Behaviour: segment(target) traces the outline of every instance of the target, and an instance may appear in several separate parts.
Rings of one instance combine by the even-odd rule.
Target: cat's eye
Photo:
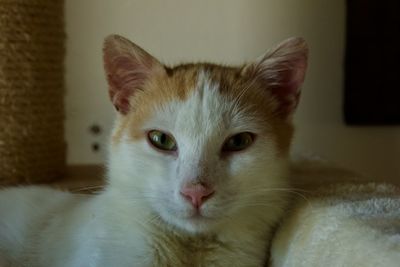
[[[243,150],[247,148],[253,143],[254,139],[254,134],[248,132],[244,132],[232,136],[228,139],[225,142],[222,148],[223,153],[224,152],[232,152],[239,151]]]
[[[148,139],[151,144],[155,147],[161,150],[166,151],[176,151],[177,149],[177,145],[173,137],[170,135],[161,131],[156,130],[152,130],[148,132]]]

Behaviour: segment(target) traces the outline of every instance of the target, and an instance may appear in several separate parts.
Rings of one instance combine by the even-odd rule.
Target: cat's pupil
[[[241,146],[244,142],[243,138],[241,137],[243,136],[237,135],[239,136],[235,136],[233,139],[233,142],[235,146]]]
[[[165,144],[167,140],[167,138],[166,134],[160,134],[162,135],[158,138],[160,138],[160,142],[161,144]]]
[[[233,136],[232,142],[234,146],[239,146],[241,142],[240,138],[241,139],[239,136],[235,136],[234,138]]]
[[[232,138],[232,146],[238,148],[244,147],[248,145],[250,141],[249,139],[250,137],[244,134],[240,134],[235,136]]]

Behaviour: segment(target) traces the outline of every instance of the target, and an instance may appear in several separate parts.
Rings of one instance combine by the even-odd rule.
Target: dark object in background
[[[391,125],[400,124],[400,4],[400,0],[388,0],[384,1],[372,0],[347,0],[347,39],[345,73],[345,88],[344,111],[346,123],[352,125]]]

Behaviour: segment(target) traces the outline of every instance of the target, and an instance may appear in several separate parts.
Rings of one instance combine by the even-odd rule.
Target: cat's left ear
[[[285,118],[291,115],[297,106],[300,95],[300,88],[304,81],[307,66],[308,52],[308,47],[304,39],[300,38],[289,38],[270,50],[254,62],[249,64],[244,67],[243,71],[246,75],[250,75],[251,79],[255,79],[259,80],[264,88],[269,91],[278,102],[277,113],[278,113]]]
[[[122,36],[112,35],[106,38],[104,43],[103,52],[104,66],[109,86],[109,95],[114,106],[123,115],[127,114],[131,108],[130,98],[139,90],[143,89],[143,85],[155,75],[165,74],[165,69],[159,61],[137,45]]]

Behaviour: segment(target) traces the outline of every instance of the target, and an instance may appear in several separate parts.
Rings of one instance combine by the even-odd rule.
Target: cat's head
[[[165,66],[141,48],[120,36],[113,35],[106,39],[104,47],[104,59],[111,100],[118,114],[111,141],[109,166],[110,176],[110,186],[118,189],[125,199],[131,199],[133,203],[148,204],[156,215],[160,216],[165,222],[191,232],[203,232],[221,225],[227,219],[240,219],[262,213],[265,218],[274,218],[279,211],[286,186],[287,161],[293,130],[291,119],[298,102],[307,64],[307,46],[302,38],[288,39],[253,62],[237,67],[229,67],[212,64],[185,64],[171,68]]]

